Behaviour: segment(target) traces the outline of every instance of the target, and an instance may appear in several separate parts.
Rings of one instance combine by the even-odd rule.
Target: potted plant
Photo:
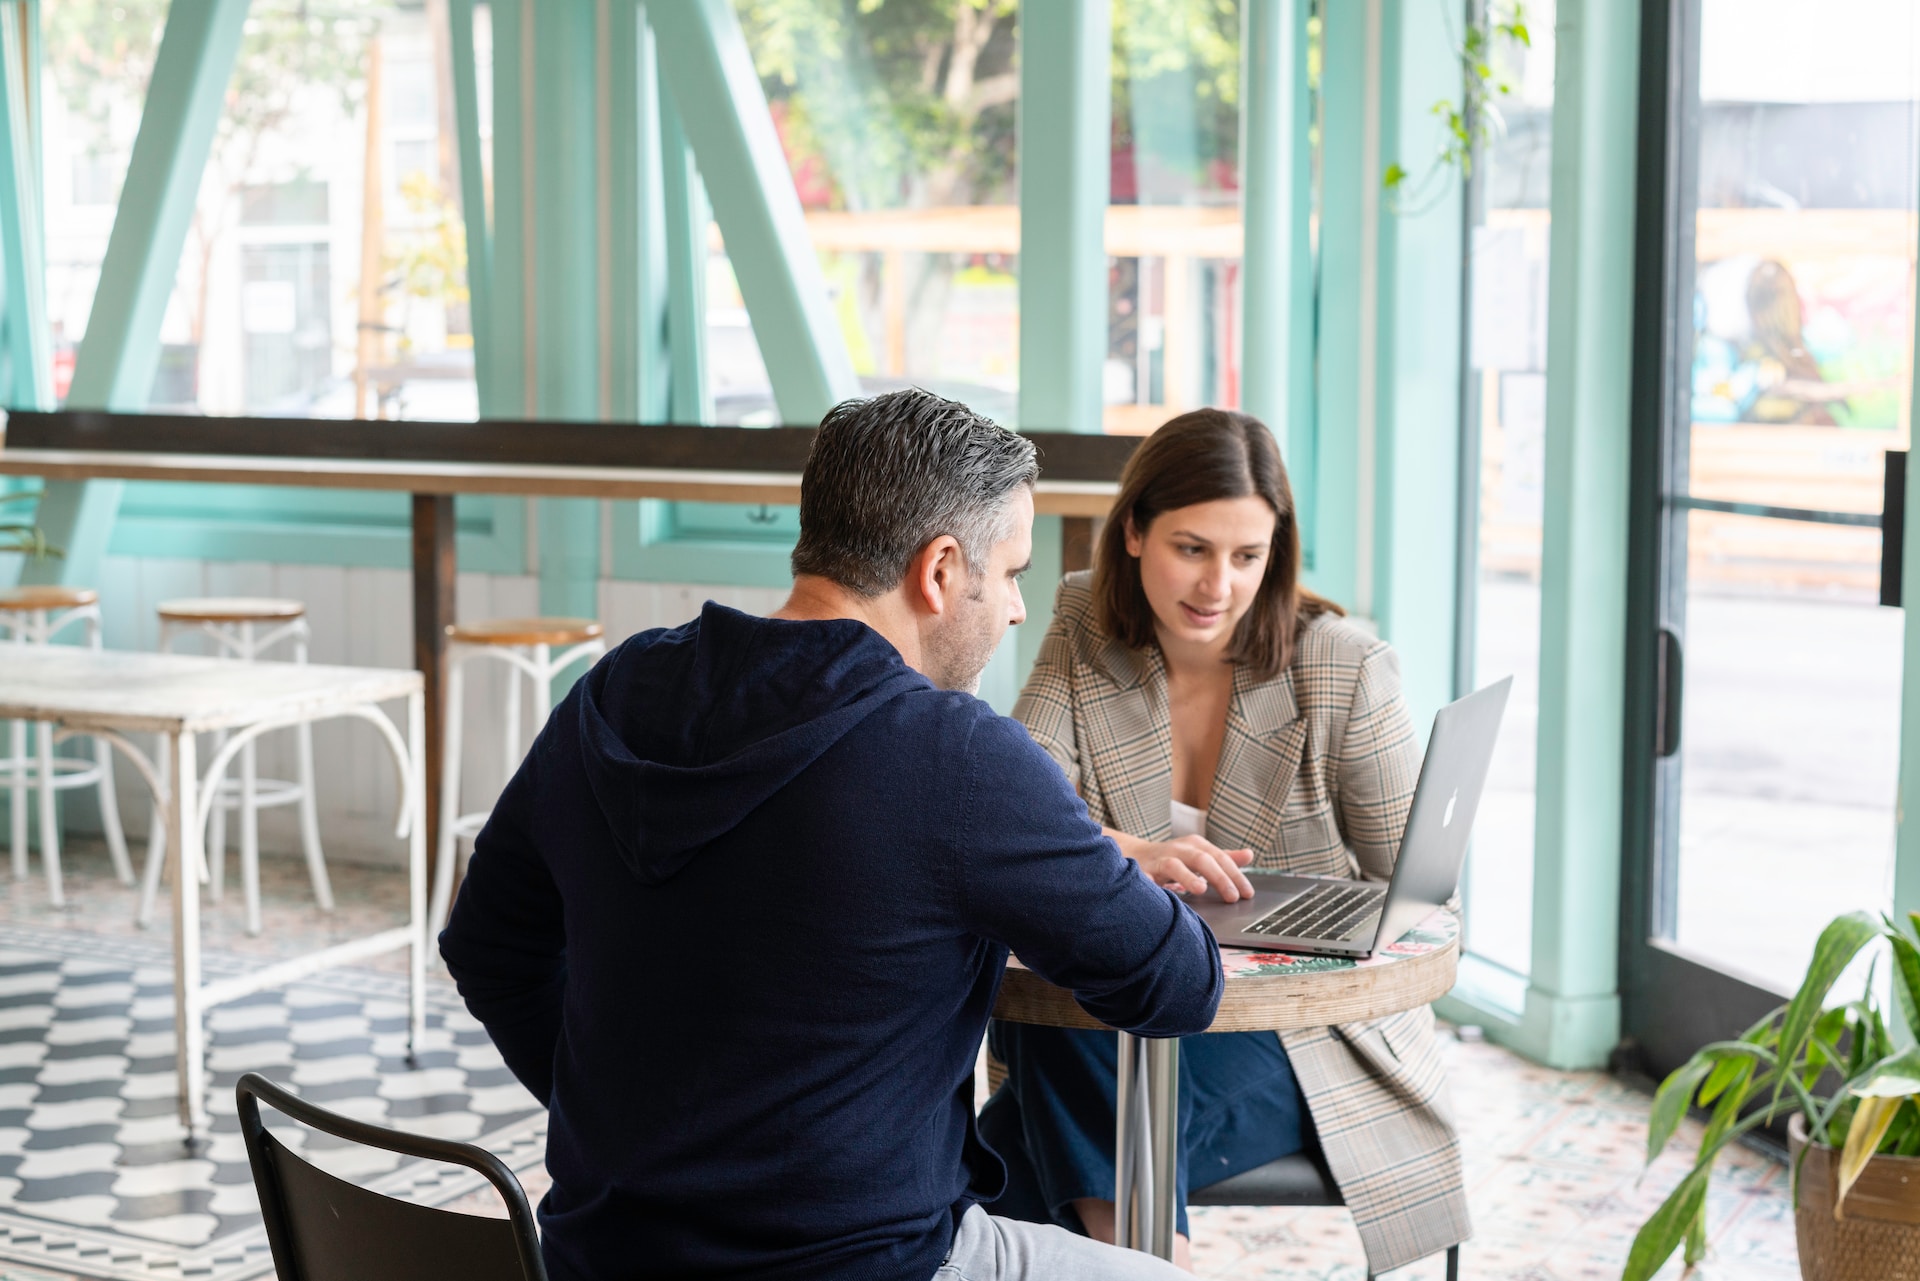
[[[1660,1155],[1693,1104],[1708,1111],[1707,1125],[1692,1168],[1639,1231],[1629,1255],[1622,1281],[1648,1281],[1683,1243],[1689,1266],[1704,1257],[1707,1187],[1718,1154],[1741,1135],[1788,1115],[1798,1244],[1803,1277],[1811,1281],[1920,1281],[1920,1048],[1920,912],[1901,923],[1859,912],[1837,918],[1824,929],[1797,995],[1736,1039],[1706,1046],[1659,1085],[1649,1119],[1648,1162]],[[1865,997],[1826,1009],[1828,991],[1861,950],[1884,939],[1891,958],[1892,1017],[1876,1002],[1871,970]]]

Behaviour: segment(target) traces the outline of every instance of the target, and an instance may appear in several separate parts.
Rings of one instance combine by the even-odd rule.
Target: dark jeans
[[[1008,1069],[1008,1078],[980,1113],[981,1137],[1007,1162],[1008,1188],[989,1208],[993,1215],[1085,1231],[1070,1203],[1084,1197],[1112,1200],[1114,1192],[1116,1037],[1112,1032],[1057,1029],[995,1021],[989,1027],[989,1049]],[[1311,1141],[1311,1118],[1284,1049],[1273,1033],[1227,1033],[1185,1038],[1181,1044],[1178,1186],[1179,1232],[1187,1233],[1186,1193],[1304,1149]]]

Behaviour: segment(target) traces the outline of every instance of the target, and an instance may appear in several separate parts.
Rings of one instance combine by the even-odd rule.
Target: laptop
[[[1253,898],[1227,903],[1212,891],[1189,900],[1222,945],[1360,959],[1395,941],[1448,901],[1457,888],[1471,828],[1483,789],[1512,680],[1509,676],[1438,711],[1389,884],[1340,878],[1305,876],[1249,869],[1245,872],[1257,892]]]

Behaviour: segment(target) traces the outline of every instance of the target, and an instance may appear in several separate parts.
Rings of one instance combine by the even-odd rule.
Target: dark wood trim
[[[412,496],[412,602],[415,667],[422,673],[424,685],[424,810],[430,887],[437,870],[436,855],[442,823],[452,817],[440,813],[442,771],[448,746],[444,741],[447,643],[447,627],[455,621],[456,532],[453,495],[417,494]]]
[[[5,445],[21,449],[301,458],[744,471],[798,473],[803,469],[815,431],[810,427],[751,428],[568,421],[504,420],[453,423],[408,421],[196,416],[87,411],[14,411],[6,418]],[[1114,482],[1139,441],[1138,437],[1045,432],[1026,434],[1038,447],[1044,477],[1048,480]]]

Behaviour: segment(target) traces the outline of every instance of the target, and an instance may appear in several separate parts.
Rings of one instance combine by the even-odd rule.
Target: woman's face
[[[1238,623],[1252,603],[1267,570],[1276,523],[1275,512],[1258,495],[1203,503],[1161,513],[1143,532],[1129,524],[1126,533],[1127,551],[1138,559],[1144,592],[1154,613],[1161,647],[1219,651],[1228,645]]]

